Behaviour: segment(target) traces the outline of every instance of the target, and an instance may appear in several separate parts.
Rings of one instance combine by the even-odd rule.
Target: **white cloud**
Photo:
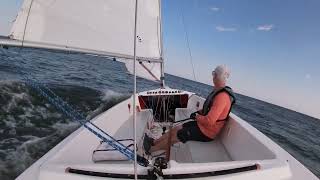
[[[237,29],[232,27],[226,27],[220,26],[216,26],[216,30],[220,32],[232,32],[237,31]]]
[[[265,24],[267,25],[262,25],[257,27],[257,30],[262,31],[272,31],[270,30],[274,29],[274,25],[272,24]]]
[[[310,74],[306,74],[305,77],[305,79],[311,79],[312,78]]]
[[[221,8],[215,7],[210,7],[210,9],[211,11],[218,12],[220,9]]]

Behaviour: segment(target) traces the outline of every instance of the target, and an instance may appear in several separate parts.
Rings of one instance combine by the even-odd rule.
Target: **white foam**
[[[120,98],[124,96],[125,94],[120,93],[113,91],[109,89],[103,91],[104,93],[104,95],[102,99],[103,100],[105,101],[106,100],[114,98]]]
[[[27,91],[24,84],[16,81],[0,81],[0,86],[4,86],[0,88],[1,92],[2,93],[7,95],[11,97],[5,105],[2,109],[7,112],[11,112],[10,111],[18,106],[17,104],[22,101],[27,101],[29,105],[33,107],[32,103],[30,99],[30,95],[29,95],[24,91]],[[15,92],[17,91],[22,91],[20,92]],[[18,86],[18,90],[16,89]]]
[[[44,139],[45,138],[40,138],[32,136],[29,136],[30,140],[27,141],[23,143],[18,147],[15,149],[7,149],[6,151],[2,151],[6,156],[5,160],[0,163],[0,165],[3,164],[1,167],[1,171],[0,172],[3,172],[7,174],[10,173],[16,172],[16,174],[18,174],[27,168],[34,160],[28,151],[28,146],[36,144],[40,141]]]
[[[14,118],[10,115],[8,117],[7,115],[7,120],[3,120],[4,124],[5,122],[6,127],[11,128],[15,128],[16,127],[16,123]]]

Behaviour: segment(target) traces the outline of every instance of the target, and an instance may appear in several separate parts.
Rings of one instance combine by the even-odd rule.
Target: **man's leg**
[[[166,140],[168,140],[168,136],[171,134],[168,132],[163,135],[158,139],[154,140],[154,144],[156,145],[157,144],[161,141]],[[171,130],[172,132],[177,131],[181,129],[182,129],[182,125],[180,125],[175,127]]]
[[[168,144],[168,139],[170,135],[170,132],[168,132],[166,133],[158,139],[154,141],[154,146],[151,147],[150,152],[154,152],[160,150],[165,150],[167,148]],[[180,126],[174,127],[171,131],[171,145],[176,143],[180,141],[178,139],[177,137],[177,133],[181,128],[182,130],[182,125],[178,125]]]

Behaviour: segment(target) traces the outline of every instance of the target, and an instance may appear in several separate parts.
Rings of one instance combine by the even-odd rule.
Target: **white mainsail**
[[[15,45],[19,46],[54,49],[83,52],[105,55],[133,60],[134,22],[135,1],[129,0],[25,0],[19,13],[12,27],[10,35],[10,40],[0,40],[0,44]],[[142,76],[149,72],[144,68],[140,66],[137,75],[145,78],[155,80],[160,79],[161,74],[160,69],[162,60],[161,55],[161,48],[160,5],[159,0],[139,0],[138,9],[137,40],[137,59],[140,61],[147,61],[148,67],[154,67],[156,78],[152,75]]]

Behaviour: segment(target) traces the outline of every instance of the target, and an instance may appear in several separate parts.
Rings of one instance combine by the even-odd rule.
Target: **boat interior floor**
[[[190,141],[184,144],[180,142],[175,144],[171,147],[170,160],[174,160],[178,163],[200,163],[217,162],[232,161],[226,149],[223,144],[220,140],[218,135],[216,139],[210,142],[202,142]],[[168,124],[166,123],[154,123],[153,121],[152,110],[143,110],[137,114],[137,129],[138,149],[138,153],[143,155],[149,159],[154,158],[151,156],[146,156],[146,155],[143,149],[143,139],[145,133],[149,134],[156,139],[160,137],[162,133],[162,128]],[[121,125],[114,135],[115,139],[128,139],[132,136],[133,132],[132,123],[132,119],[130,118]],[[176,109],[176,119],[182,119],[187,117],[191,113],[186,109]],[[111,163],[107,161],[98,162],[101,163]]]

